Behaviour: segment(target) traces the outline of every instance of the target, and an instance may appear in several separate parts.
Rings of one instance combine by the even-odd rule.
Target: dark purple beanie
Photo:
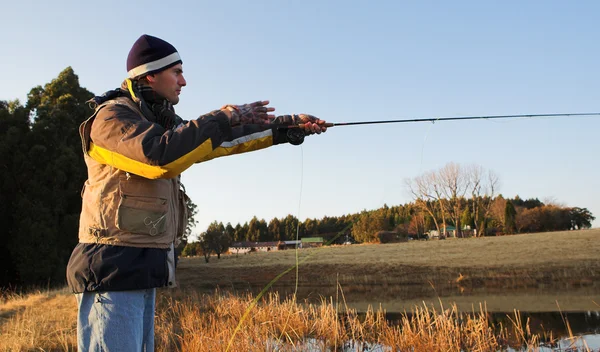
[[[182,62],[178,53],[174,46],[159,38],[144,34],[134,42],[127,59],[127,69],[129,78],[134,79],[149,74],[158,72]]]

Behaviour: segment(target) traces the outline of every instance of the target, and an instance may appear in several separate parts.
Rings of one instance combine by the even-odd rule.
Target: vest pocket
[[[167,223],[168,204],[167,199],[163,198],[142,196],[137,196],[122,194],[117,211],[117,227],[122,230],[133,233],[144,234],[154,236],[162,234],[166,231]]]

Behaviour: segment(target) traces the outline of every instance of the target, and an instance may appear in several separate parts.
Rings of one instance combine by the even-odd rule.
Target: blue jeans
[[[78,320],[77,329],[78,351],[83,352],[94,351],[110,352],[117,351],[145,352],[154,351],[154,317],[156,288],[142,290],[128,291],[88,292],[76,295],[78,303]]]

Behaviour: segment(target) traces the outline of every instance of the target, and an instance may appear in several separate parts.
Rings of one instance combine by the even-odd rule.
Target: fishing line
[[[299,197],[298,202],[297,221],[295,251],[295,268],[296,266],[295,285],[294,292],[292,296],[292,300],[295,304],[296,300],[298,287],[299,277],[298,252],[300,221],[300,216],[302,199],[303,181],[303,165],[304,161],[303,154],[303,148],[300,144],[300,152],[301,156],[300,163],[300,178]],[[281,338],[285,332],[291,315],[291,312],[288,311],[288,315],[285,322],[284,326],[279,337],[279,341]]]
[[[298,215],[296,218],[298,221],[296,225],[296,280],[296,284],[294,288],[294,299],[296,299],[296,293],[298,293],[298,242],[300,238],[300,210],[302,206],[302,186],[304,183],[304,150],[300,145],[300,193],[298,196]]]
[[[295,285],[293,297],[293,302],[295,302],[299,283],[299,264],[300,264],[298,255],[299,243],[300,215],[301,211],[303,188],[303,180],[304,172],[303,174],[304,164],[303,148],[300,144],[300,180],[299,193],[297,217],[295,252],[295,265],[287,269],[278,275],[268,283],[252,301],[250,305],[245,311],[229,341],[226,351],[229,351],[234,339],[250,312],[273,284],[292,270],[295,269],[296,273],[295,281]],[[280,336],[279,336],[280,340],[289,321],[290,315],[288,315]],[[302,263],[309,259],[312,255],[305,257]],[[337,239],[338,235],[333,240]]]
[[[349,229],[354,224],[351,222],[341,231],[323,246],[299,261],[298,254],[298,245],[300,222],[300,215],[303,181],[303,150],[301,147],[301,169],[300,190],[296,234],[295,264],[278,275],[269,282],[253,300],[242,316],[229,341],[226,351],[230,350],[234,339],[250,312],[273,284],[286,274],[295,269],[296,271],[296,277],[294,293],[294,301],[297,293],[299,278],[298,279],[299,266],[318,253],[324,248],[332,243]],[[336,123],[325,123],[321,125],[327,127],[380,124],[397,123],[407,123],[430,122],[434,124],[439,121],[452,121],[475,120],[481,119],[486,120],[522,118],[555,117],[580,116],[600,116],[600,113],[594,112],[592,113],[568,113],[534,114],[502,115],[472,116],[445,117],[412,119],[388,120]],[[283,129],[288,129],[288,135],[293,134],[303,133],[304,123],[297,125],[276,125],[272,127]],[[421,169],[422,165],[425,145],[432,126],[430,126],[424,138],[421,154]]]
[[[297,223],[296,235],[295,254],[296,276],[294,294],[293,296],[295,301],[297,292],[299,279],[298,277],[299,273],[298,258],[299,237],[300,221],[300,216],[302,199],[303,187],[303,165],[304,161],[302,144],[300,147],[301,153],[301,162],[300,177],[299,198],[298,202]]]
[[[318,254],[334,242],[354,225],[354,222],[350,222],[347,226],[340,231],[331,239],[321,247],[316,249],[301,260],[298,259],[298,244],[296,244],[295,254],[296,260],[296,264],[282,272],[270,281],[252,301],[242,316],[229,341],[226,352],[229,352],[235,337],[241,328],[242,325],[245,321],[250,313],[269,289],[281,278],[296,268],[296,284],[295,288],[294,301],[298,286],[298,270],[299,266],[307,261],[314,256]],[[298,216],[300,213],[303,179],[303,150],[301,153],[302,169],[301,167],[302,173],[300,187],[300,195]],[[296,238],[299,239],[299,217],[298,221]]]

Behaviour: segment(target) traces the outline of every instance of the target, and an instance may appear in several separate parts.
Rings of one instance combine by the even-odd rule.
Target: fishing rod
[[[584,116],[600,116],[600,112],[594,112],[590,113],[564,113],[542,114],[528,114],[506,115],[471,116],[446,117],[432,118],[408,119],[369,121],[351,122],[335,123],[324,123],[320,126],[327,127],[362,125],[400,123],[434,122],[443,121],[479,120],[478,119],[488,120],[497,119],[524,118],[551,117]],[[291,144],[301,144],[305,136],[304,130],[305,124],[298,124],[296,125],[278,125],[277,128],[282,129],[287,129],[287,134]]]
[[[395,123],[433,122],[444,121],[474,120],[479,119],[498,119],[521,118],[552,117],[581,116],[600,116],[599,112],[595,112],[591,113],[569,113],[547,114],[530,114],[508,115],[473,116],[446,117],[432,118],[410,119],[391,120],[369,121],[354,122],[334,123],[327,123],[321,125],[327,127],[358,125],[378,124]],[[297,125],[288,125],[284,128],[304,128],[304,124],[299,124]]]

